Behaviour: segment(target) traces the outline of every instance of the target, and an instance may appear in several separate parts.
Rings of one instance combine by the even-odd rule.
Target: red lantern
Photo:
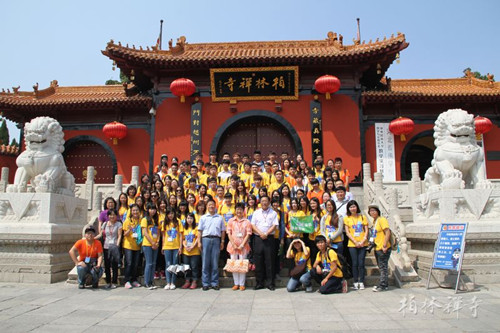
[[[326,94],[326,99],[329,100],[330,98],[330,94],[332,94],[336,92],[340,89],[341,84],[339,79],[337,77],[330,75],[324,75],[320,77],[315,81],[315,88],[319,93]]]
[[[475,131],[477,139],[479,140],[481,139],[481,135],[486,133],[490,131],[491,130],[493,125],[490,119],[481,116],[477,116],[474,120],[475,126]]]
[[[180,78],[173,81],[170,86],[170,90],[171,90],[173,94],[181,98],[181,102],[184,103],[185,101],[185,96],[190,96],[195,92],[196,88],[195,84],[191,80],[184,78]]]
[[[398,118],[393,120],[389,125],[389,131],[395,135],[400,135],[401,142],[402,141],[406,141],[406,139],[405,135],[410,134],[414,129],[414,124],[413,120],[410,119],[405,117],[400,117]]]
[[[109,138],[113,140],[113,144],[116,145],[118,144],[118,139],[122,139],[126,137],[127,133],[127,126],[119,122],[115,121],[110,123],[109,123],[104,126],[103,129],[104,134]]]

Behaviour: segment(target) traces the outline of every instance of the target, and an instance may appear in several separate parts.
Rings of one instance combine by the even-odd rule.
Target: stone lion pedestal
[[[0,193],[0,281],[7,282],[40,283],[52,283],[65,280],[69,271],[73,268],[74,264],[69,257],[68,252],[74,242],[82,237],[82,226],[87,223],[87,200],[53,193]]]
[[[64,280],[74,264],[70,258],[68,252],[74,242],[82,237],[81,230],[87,222],[87,200],[75,198],[74,192],[75,188],[74,177],[67,171],[62,154],[64,147],[64,136],[61,125],[54,119],[49,117],[37,117],[26,123],[24,129],[26,149],[16,159],[17,168],[14,183],[6,188],[8,193],[0,193],[0,281],[11,282],[51,283]]]
[[[436,148],[431,168],[427,170],[425,178],[426,191],[417,198],[413,204],[413,222],[406,225],[406,235],[411,244],[410,255],[421,278],[426,280],[432,263],[435,242],[442,222],[468,222],[468,227],[462,269],[463,281],[470,284],[500,283],[500,189],[495,189],[486,176],[484,168],[484,155],[475,138],[474,117],[463,110],[455,109],[443,113],[438,117],[434,129],[434,135]],[[441,287],[454,287],[457,279],[457,271],[433,270],[432,273]]]

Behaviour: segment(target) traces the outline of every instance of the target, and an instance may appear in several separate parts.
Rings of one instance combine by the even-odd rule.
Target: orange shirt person
[[[72,260],[75,264],[77,268],[79,289],[84,289],[85,285],[84,279],[87,274],[91,274],[92,278],[92,288],[98,288],[98,282],[103,273],[102,262],[103,264],[103,250],[101,242],[95,240],[96,230],[91,225],[85,229],[85,238],[77,241],[69,251],[69,254]]]

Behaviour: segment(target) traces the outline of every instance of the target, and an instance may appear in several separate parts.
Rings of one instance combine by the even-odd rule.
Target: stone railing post
[[[131,185],[133,185],[137,187],[139,186],[139,166],[133,166],[132,169],[131,181]]]
[[[371,172],[371,167],[370,163],[364,163],[363,166],[363,183],[365,183],[369,181],[372,181]]]
[[[85,186],[85,197],[88,201],[88,209],[91,210],[93,206],[95,178],[95,168],[92,166],[88,166],[87,168]]]
[[[114,197],[117,198],[123,190],[123,175],[117,174],[116,176],[115,174],[114,191]]]
[[[9,172],[9,168],[7,167],[2,167],[1,171],[0,186],[0,192],[4,193],[6,190],[8,184]]]
[[[412,176],[411,180],[413,185],[413,193],[415,197],[420,195],[421,193],[422,195],[422,183],[420,177],[419,170],[419,166],[418,162],[415,162],[411,163],[411,170]]]
[[[390,218],[392,218],[394,222],[392,229],[392,231],[396,233],[396,237],[398,241],[399,250],[401,255],[403,266],[404,271],[408,272],[412,269],[411,264],[411,260],[408,254],[408,242],[406,236],[406,231],[404,223],[401,221],[401,217],[399,213],[398,202],[398,192],[396,188],[389,188],[389,202]]]
[[[94,197],[93,203],[92,210],[99,212],[102,210],[103,193],[99,191],[95,191],[93,195]]]

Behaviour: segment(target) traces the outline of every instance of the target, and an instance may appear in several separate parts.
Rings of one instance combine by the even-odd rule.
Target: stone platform
[[[75,266],[69,257],[68,252],[74,242],[82,237],[82,228],[87,222],[87,200],[53,193],[0,193],[0,281],[7,282],[50,283],[66,280],[68,272]]]

